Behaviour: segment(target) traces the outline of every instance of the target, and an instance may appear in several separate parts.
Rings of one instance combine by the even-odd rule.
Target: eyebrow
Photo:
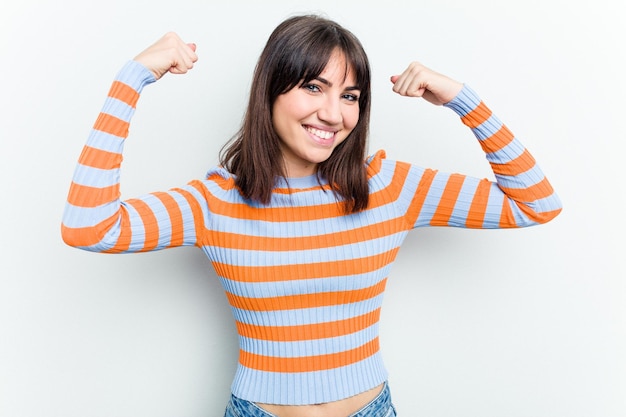
[[[333,86],[332,82],[329,81],[322,77],[317,76],[319,77],[314,78],[329,87],[331,87]],[[356,91],[354,90],[360,91],[360,88],[357,86],[351,86],[344,89],[347,91]]]

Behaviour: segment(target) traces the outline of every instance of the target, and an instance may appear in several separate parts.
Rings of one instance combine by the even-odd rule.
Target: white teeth
[[[334,136],[335,132],[327,131],[318,129],[311,127],[306,127],[306,130],[314,135],[319,137],[322,139],[330,139]]]

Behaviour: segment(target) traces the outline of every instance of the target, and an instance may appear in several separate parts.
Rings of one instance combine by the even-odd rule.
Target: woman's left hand
[[[393,84],[393,91],[403,96],[412,97],[421,97],[433,104],[438,105],[444,104],[455,98],[462,88],[463,84],[430,69],[418,62],[412,62],[402,74],[392,76],[391,81]]]

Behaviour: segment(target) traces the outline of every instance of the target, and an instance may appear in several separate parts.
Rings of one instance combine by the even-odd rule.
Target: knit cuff
[[[119,72],[116,77],[115,80],[123,83],[131,87],[140,93],[145,86],[156,81],[154,75],[144,66],[137,61],[131,60],[126,63]]]
[[[444,106],[451,109],[461,117],[465,116],[473,110],[480,104],[481,100],[477,93],[464,83],[463,87],[456,97],[447,103],[444,104]]]

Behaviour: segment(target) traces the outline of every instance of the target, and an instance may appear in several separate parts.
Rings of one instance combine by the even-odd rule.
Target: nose
[[[337,125],[342,123],[343,118],[340,99],[335,97],[327,96],[318,110],[318,118],[322,121],[330,125]]]

